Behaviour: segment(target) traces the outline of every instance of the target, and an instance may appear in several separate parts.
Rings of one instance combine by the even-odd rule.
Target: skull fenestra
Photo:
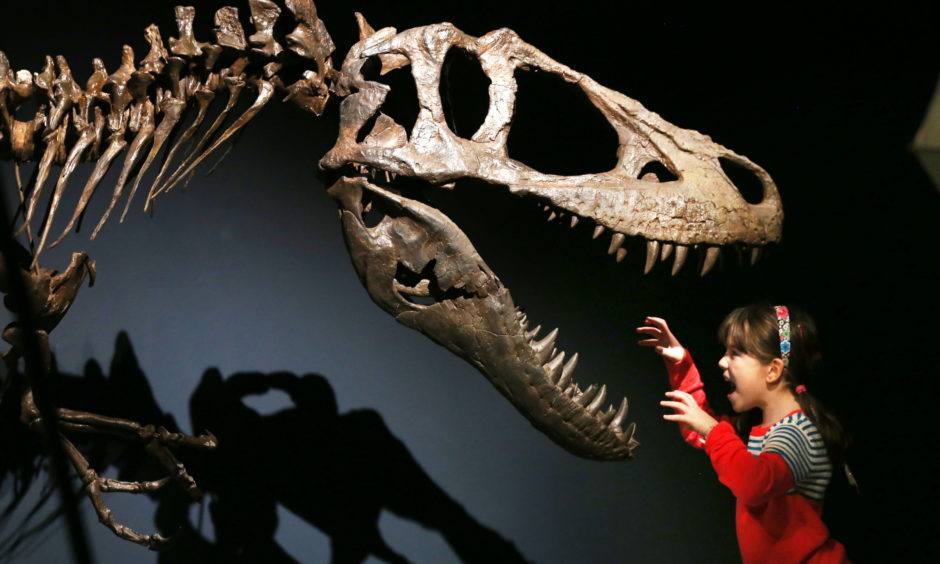
[[[697,132],[676,127],[633,100],[552,59],[518,37],[511,29],[499,29],[477,39],[446,23],[397,32],[393,27],[374,31],[359,15],[361,40],[349,50],[333,90],[343,97],[337,144],[319,162],[324,169],[384,171],[389,179],[401,175],[418,179],[446,188],[458,179],[471,178],[506,186],[512,194],[534,197],[573,221],[587,217],[595,222],[595,236],[611,230],[610,253],[622,260],[628,238],[641,240],[647,248],[646,271],[657,261],[674,257],[673,274],[682,267],[691,248],[702,253],[702,275],[714,266],[722,246],[734,246],[756,259],[762,247],[780,239],[783,214],[779,194],[771,177],[759,166]],[[527,319],[460,229],[439,210],[361,178],[342,178],[329,190],[340,206],[345,238],[356,269],[372,299],[400,322],[422,332],[475,366],[540,430],[573,454],[596,459],[628,458],[637,444],[634,424],[622,429],[628,401],[605,408],[606,389],[592,385],[583,390],[572,380],[578,354],[569,357],[555,348],[556,330],[538,340]],[[507,144],[516,98],[515,72],[521,68],[554,74],[577,86],[613,127],[619,139],[616,167],[606,172],[573,176],[547,175],[507,156]],[[447,124],[440,96],[441,68],[450,49],[460,49],[476,58],[489,81],[489,106],[484,122],[469,139],[456,135]],[[419,112],[411,132],[380,111],[391,88],[363,76],[363,66],[371,59],[381,61],[382,73],[410,65],[417,93]],[[749,171],[760,181],[763,196],[754,204],[745,199],[722,167],[722,160]],[[370,207],[380,210],[383,218],[375,224],[367,224],[363,212]],[[669,172],[662,179],[648,167],[651,162]]]

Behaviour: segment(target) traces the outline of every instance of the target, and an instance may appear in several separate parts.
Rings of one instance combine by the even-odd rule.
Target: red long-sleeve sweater
[[[715,417],[721,422],[708,433],[707,439],[692,431],[680,427],[684,439],[693,446],[704,449],[710,458],[720,481],[730,489],[736,498],[736,527],[743,563],[801,563],[824,564],[849,562],[843,546],[832,538],[821,519],[822,505],[821,496],[828,479],[828,471],[821,475],[816,469],[828,467],[828,461],[810,460],[807,436],[813,438],[818,433],[802,412],[797,411],[768,427],[758,426],[751,429],[749,441],[751,452],[734,432],[730,416]],[[665,360],[672,388],[690,393],[701,408],[715,416],[706,401],[700,376],[687,350],[682,360],[677,363]],[[773,439],[773,429],[786,424],[786,430],[781,426]]]

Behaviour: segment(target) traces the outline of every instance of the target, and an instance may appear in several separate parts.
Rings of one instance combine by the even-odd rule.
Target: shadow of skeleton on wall
[[[389,563],[409,562],[383,540],[377,524],[383,509],[438,532],[462,562],[527,562],[512,543],[471,516],[427,475],[402,442],[393,435],[377,412],[366,409],[340,413],[329,380],[317,374],[241,372],[224,379],[216,368],[206,370],[190,399],[190,414],[195,431],[209,431],[218,438],[218,447],[212,450],[180,449],[177,455],[209,498],[208,507],[216,535],[212,542],[189,519],[191,505],[198,502],[182,488],[163,488],[148,493],[157,503],[155,526],[172,541],[160,550],[159,562],[297,562],[275,540],[278,503],[329,537],[333,563],[360,563],[370,555]],[[88,410],[118,418],[133,415],[143,424],[158,425],[177,433],[177,422],[157,405],[145,373],[140,369],[128,336],[121,332],[107,376],[95,360],[88,361],[82,377],[55,372],[53,392],[61,406],[78,410]],[[165,468],[139,444],[96,434],[75,439],[92,466],[100,471],[114,465],[120,480],[144,482],[165,475]],[[18,394],[5,394],[0,407],[7,435],[0,438],[7,446],[35,444],[17,416]],[[269,415],[262,415],[242,401],[248,395],[266,394],[274,389],[287,393],[292,405]],[[0,480],[32,471],[41,455],[38,447],[18,450],[20,457],[7,458],[0,470]],[[9,554],[24,544],[12,534],[0,541],[0,552]],[[31,529],[20,525],[13,531],[19,535]]]

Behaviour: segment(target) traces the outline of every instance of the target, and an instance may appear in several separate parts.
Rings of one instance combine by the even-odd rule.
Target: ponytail
[[[813,319],[801,309],[791,308],[789,314],[791,351],[788,366],[784,374],[784,382],[791,388],[800,407],[818,429],[826,446],[829,458],[834,466],[843,465],[845,453],[851,441],[841,421],[812,391],[821,378],[817,369],[822,358],[816,325]]]

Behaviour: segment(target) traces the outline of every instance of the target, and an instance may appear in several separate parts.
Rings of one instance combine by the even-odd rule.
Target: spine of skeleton
[[[64,56],[48,57],[41,72],[14,71],[8,58],[0,51],[0,159],[37,165],[25,184],[15,168],[20,205],[15,235],[26,233],[35,260],[46,245],[64,191],[78,162],[96,163],[66,224],[48,246],[56,245],[70,232],[107,172],[119,162],[120,172],[108,206],[90,236],[94,239],[126,193],[122,221],[146,172],[157,162],[163,163],[152,176],[143,209],[148,210],[155,197],[190,179],[196,167],[233,137],[280,91],[285,99],[318,116],[323,112],[335,74],[330,56],[335,47],[311,0],[286,0],[286,14],[272,0],[248,0],[254,33],[246,38],[236,7],[223,7],[214,14],[214,42],[200,42],[193,36],[194,8],[179,6],[174,10],[179,37],[170,37],[168,48],[155,24],[144,31],[150,52],[136,64],[134,50],[124,45],[121,66],[110,74],[100,59],[93,59],[93,72],[83,88],[75,79]],[[45,214],[35,215],[53,164],[61,167]],[[290,18],[294,29],[279,42],[274,33],[279,18]],[[248,109],[236,117],[232,111],[247,89],[254,98]],[[217,98],[226,102],[214,119],[206,120],[210,106]],[[300,79],[286,85],[281,74],[287,68]],[[37,108],[34,115],[22,115],[25,107]],[[33,233],[34,222],[41,231]],[[187,122],[186,128],[171,136]],[[164,150],[164,158],[155,159]]]

